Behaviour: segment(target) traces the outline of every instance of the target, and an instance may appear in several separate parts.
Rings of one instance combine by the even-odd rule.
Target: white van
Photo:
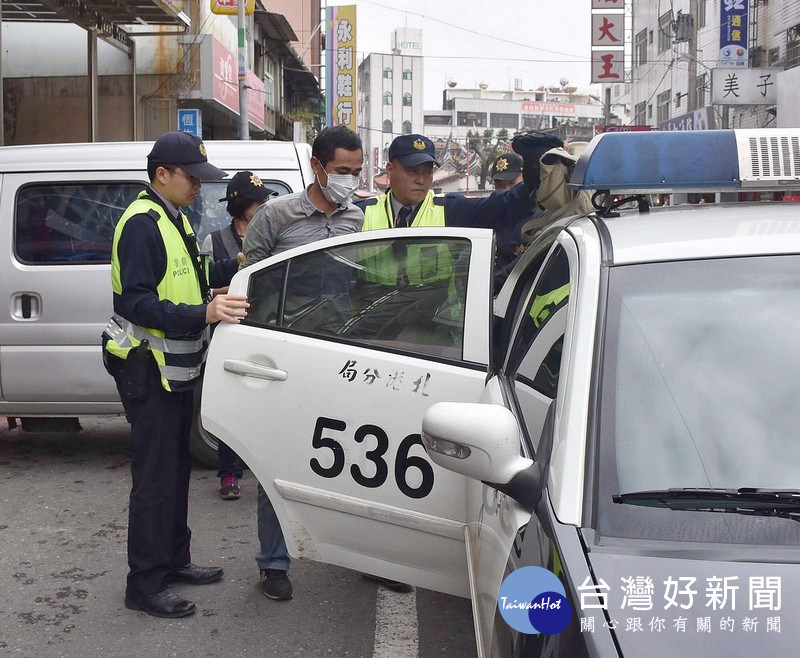
[[[124,142],[0,147],[0,316],[0,415],[33,419],[124,413],[112,378],[105,371],[101,358],[100,335],[112,312],[110,257],[115,222],[147,182],[146,159],[153,142]],[[209,162],[231,174],[247,169],[257,173],[268,187],[282,194],[299,191],[311,183],[310,145],[276,141],[205,141]],[[227,182],[205,182],[188,214],[201,244],[207,234],[230,222],[223,199]],[[199,460],[214,464],[214,441],[195,431],[193,452]]]

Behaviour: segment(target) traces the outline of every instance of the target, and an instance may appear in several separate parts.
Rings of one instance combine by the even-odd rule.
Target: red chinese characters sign
[[[624,81],[624,54],[623,50],[596,50],[592,52],[592,68],[591,83],[619,83]]]
[[[212,51],[213,79],[212,98],[238,116],[239,113],[239,99],[237,57],[214,38]],[[265,85],[249,68],[246,72],[245,82],[248,88],[248,121],[262,131],[265,127]]]

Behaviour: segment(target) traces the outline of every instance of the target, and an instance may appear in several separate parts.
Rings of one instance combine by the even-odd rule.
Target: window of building
[[[412,97],[411,93],[405,92],[403,95],[403,106],[409,107],[412,106]]]
[[[515,113],[490,113],[490,127],[493,128],[518,130],[519,125],[519,116]]]
[[[457,125],[461,126],[476,127],[487,127],[487,114],[484,112],[457,112]]]
[[[653,115],[652,107],[652,103],[647,106],[647,115],[648,119],[652,119]]]
[[[442,125],[447,126],[452,125],[452,116],[448,115],[424,115],[424,123],[432,125]]]
[[[659,54],[666,51],[672,47],[673,20],[671,10],[661,16],[659,19],[658,50]]]
[[[780,65],[780,47],[771,48],[768,52],[768,62],[771,67]]]
[[[392,92],[384,92],[383,97],[383,104],[391,106],[393,101],[393,99]]]
[[[657,115],[656,120],[658,125],[670,119],[670,100],[672,95],[671,90],[669,90],[657,95]]]
[[[646,125],[647,121],[646,115],[647,109],[647,102],[642,102],[635,105],[634,114],[634,125]]]
[[[635,61],[637,66],[641,66],[647,62],[647,30],[645,29],[637,33],[635,40]]]
[[[412,80],[412,71],[409,69],[404,69],[403,72],[403,80]]]
[[[391,133],[392,131],[392,121],[387,119],[383,121],[383,132],[387,133]]]
[[[266,58],[265,63],[264,79],[265,89],[265,103],[267,107],[275,108],[275,82],[274,78],[275,70],[275,62],[270,58]]]
[[[800,65],[800,26],[796,26],[793,28],[786,31],[786,59],[785,66],[787,69]]]
[[[411,121],[405,120],[404,122],[403,120],[403,124],[402,131],[403,129],[403,134],[411,134],[412,132],[412,126]]]
[[[392,73],[392,69],[388,67],[385,67],[383,71],[383,78],[388,79],[392,79],[393,75]]]
[[[706,26],[706,0],[698,0],[697,4],[698,10],[697,24],[698,30]]]

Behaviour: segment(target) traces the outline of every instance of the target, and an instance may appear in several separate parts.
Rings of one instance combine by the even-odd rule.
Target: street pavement
[[[294,600],[274,603],[261,594],[254,557],[257,550],[255,478],[246,472],[240,501],[223,501],[218,497],[216,472],[199,466],[193,469],[190,487],[190,526],[193,532],[192,553],[195,564],[224,566],[225,576],[221,582],[204,586],[173,585],[175,591],[197,603],[197,614],[180,620],[159,619],[125,609],[127,507],[130,484],[128,426],[122,418],[82,417],[83,431],[77,434],[31,433],[0,428],[0,655],[34,657],[220,656],[310,657],[425,658],[436,656],[473,657],[476,653],[469,601],[420,589],[407,594],[393,593],[352,571],[305,561],[294,561],[290,574],[294,587]]]

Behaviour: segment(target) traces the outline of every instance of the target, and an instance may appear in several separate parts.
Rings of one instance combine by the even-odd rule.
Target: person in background
[[[227,211],[231,218],[230,224],[206,236],[202,246],[202,253],[210,253],[215,261],[227,258],[236,258],[243,249],[243,240],[247,226],[261,204],[278,193],[266,187],[258,176],[250,171],[243,171],[235,174],[228,183],[225,198],[218,201],[227,203]],[[220,480],[219,494],[223,500],[234,500],[240,497],[239,479],[243,477],[243,463],[235,452],[223,442],[218,440],[218,467],[217,476]]]
[[[500,155],[495,159],[490,168],[490,178],[496,190],[507,190],[512,188],[517,184],[523,181],[523,160],[517,153],[509,152]]]
[[[206,326],[221,321],[237,324],[246,315],[248,304],[243,295],[218,294],[211,299],[210,286],[226,286],[237,270],[236,258],[212,264],[209,279],[190,223],[181,209],[194,201],[204,180],[219,180],[228,174],[208,163],[205,146],[200,139],[186,132],[167,132],[156,141],[146,160],[150,184],[127,208],[114,229],[111,269],[114,313],[102,336],[104,366],[115,380],[130,425],[134,450],[131,463],[132,485],[129,504],[128,535],[128,570],[125,607],[159,617],[175,618],[194,614],[196,605],[172,592],[167,586],[174,581],[197,585],[216,582],[224,575],[221,567],[201,567],[191,563],[190,546],[191,533],[187,521],[191,462],[189,443],[193,412],[194,388],[199,381],[208,343]]]
[[[312,146],[311,166],[315,177],[312,184],[300,192],[277,197],[260,207],[248,226],[243,244],[245,259],[241,267],[245,267],[288,249],[322,239],[360,231],[364,218],[362,212],[351,202],[358,185],[363,163],[363,149],[360,137],[343,125],[324,128],[316,138]],[[290,600],[293,594],[292,586],[287,574],[290,562],[283,534],[272,505],[261,484],[259,484],[257,520],[260,549],[256,559],[260,572],[263,593],[272,600]],[[299,281],[297,276],[292,277],[289,286],[314,285],[313,278],[322,279],[321,273],[303,273]]]

